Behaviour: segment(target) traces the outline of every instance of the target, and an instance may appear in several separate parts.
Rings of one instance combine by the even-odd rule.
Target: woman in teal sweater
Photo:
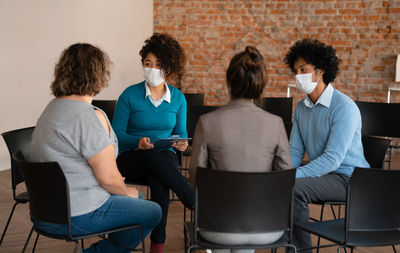
[[[162,209],[162,217],[161,221],[151,234],[151,246],[150,253],[161,253],[166,236],[165,232],[169,201],[169,189],[173,190],[185,206],[191,209],[193,205],[193,192],[185,179],[178,170],[178,158],[173,148],[183,152],[187,147],[187,141],[173,144],[172,148],[163,150],[155,149],[153,143],[160,138],[166,138],[176,135],[187,138],[186,123],[186,101],[182,92],[176,88],[166,83],[165,79],[172,80],[180,87],[181,80],[184,73],[185,56],[182,48],[176,40],[169,35],[155,33],[150,39],[146,40],[144,45],[140,52],[142,62],[145,81],[128,87],[119,97],[113,119],[113,127],[118,139],[120,152],[117,161],[118,167],[122,175],[127,179],[148,184],[151,190],[151,199],[160,205]]]

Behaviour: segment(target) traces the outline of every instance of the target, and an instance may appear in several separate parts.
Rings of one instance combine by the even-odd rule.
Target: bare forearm
[[[109,180],[106,181],[108,182],[103,182],[99,181],[100,185],[106,190],[110,193],[116,195],[128,196],[128,189],[124,182],[123,182],[122,178],[117,178],[116,176],[116,178]]]

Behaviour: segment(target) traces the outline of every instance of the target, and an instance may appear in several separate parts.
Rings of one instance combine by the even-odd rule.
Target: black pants
[[[194,197],[193,192],[187,181],[178,170],[178,159],[177,154],[169,150],[163,151],[157,151],[153,149],[148,150],[137,150],[127,151],[119,155],[117,159],[117,164],[121,174],[125,177],[127,182],[139,183],[143,183],[150,186],[151,192],[151,200],[159,204],[162,209],[162,217],[159,224],[153,231],[150,237],[152,242],[161,244],[165,242],[166,234],[166,228],[169,203],[169,189],[172,189],[184,205],[188,208],[192,209],[194,205]]]
[[[296,179],[295,188],[293,218],[293,222],[309,222],[309,209],[308,204],[327,201],[346,201],[346,194],[348,183],[350,178],[343,175],[331,173],[317,178],[300,178]],[[294,228],[293,233],[293,242],[297,249],[309,248],[312,246],[310,233]],[[311,250],[305,250],[301,253],[311,253]]]

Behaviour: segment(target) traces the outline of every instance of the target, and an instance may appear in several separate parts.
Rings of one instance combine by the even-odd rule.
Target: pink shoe
[[[165,244],[159,244],[152,242],[151,241],[150,252],[148,253],[163,253],[163,245]]]

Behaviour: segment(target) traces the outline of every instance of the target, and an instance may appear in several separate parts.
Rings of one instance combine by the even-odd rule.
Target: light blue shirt
[[[355,167],[370,167],[364,156],[361,138],[361,116],[358,107],[350,98],[334,88],[329,84],[315,104],[312,101],[308,96],[299,102],[296,108],[290,140],[291,161],[293,167],[297,168],[296,178],[309,177],[319,177],[332,172],[344,175],[350,177]],[[304,166],[300,166],[306,151],[307,152],[310,162]]]
[[[166,89],[164,93],[160,99],[156,100],[154,98],[152,95],[147,83],[145,81],[145,89],[146,91],[145,98],[148,97],[149,97],[150,102],[156,107],[157,107],[164,101],[170,103],[171,98],[171,94],[167,84],[165,82],[165,89]]]

